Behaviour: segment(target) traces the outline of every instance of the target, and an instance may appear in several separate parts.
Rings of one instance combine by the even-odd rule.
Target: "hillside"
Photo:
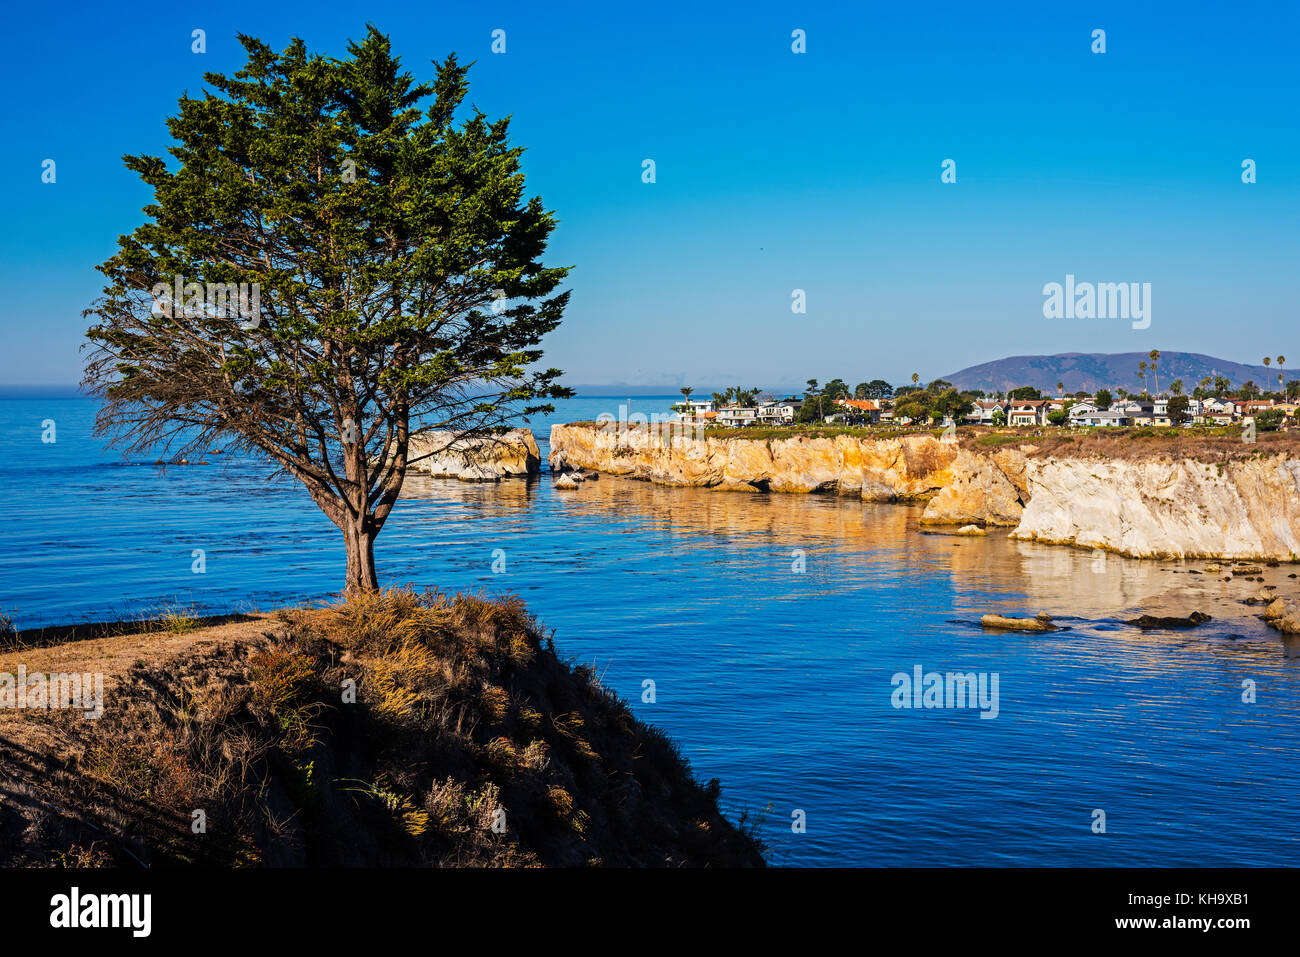
[[[103,717],[88,721],[79,710],[0,709],[0,864],[7,866],[762,866],[761,844],[719,814],[717,783],[700,786],[668,737],[639,721],[590,671],[563,663],[519,600],[393,591],[325,608],[301,609],[206,626],[173,619],[163,628],[94,637],[19,633],[0,652],[0,673],[103,673]]]
[[[1139,363],[1150,360],[1147,351],[1114,354],[1067,353],[1054,355],[1013,356],[972,366],[942,377],[961,389],[1001,391],[1027,385],[1052,393],[1057,392],[1057,382],[1063,382],[1066,392],[1122,387],[1136,392],[1141,384],[1138,377]],[[1245,364],[1207,355],[1162,350],[1158,365],[1159,381],[1162,390],[1175,379],[1182,379],[1189,393],[1204,376],[1226,375],[1235,387],[1250,379],[1260,386],[1267,382],[1276,388],[1277,368]],[[1300,373],[1287,372],[1288,380]],[[1148,375],[1147,389],[1154,384]]]

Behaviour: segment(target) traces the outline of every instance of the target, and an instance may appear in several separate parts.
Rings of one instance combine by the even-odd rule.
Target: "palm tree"
[[[1145,381],[1146,371],[1148,367],[1148,363],[1144,360],[1139,363],[1139,375],[1141,394],[1145,394]]]
[[[1149,354],[1151,361],[1150,365],[1154,380],[1154,388],[1157,395],[1159,394],[1157,364],[1160,354],[1159,349],[1153,349]]]
[[[679,390],[683,396],[684,400],[682,408],[683,412],[689,412],[689,401],[690,397],[693,392],[693,387],[683,387]]]
[[[1058,381],[1057,386],[1059,395],[1063,400],[1063,391],[1064,387],[1063,382]]]
[[[919,373],[914,372],[911,376],[911,380],[914,386],[917,386],[919,382]]]
[[[1276,361],[1279,368],[1278,380],[1279,382],[1279,393],[1284,395],[1283,382],[1284,374],[1282,370],[1285,360],[1285,356],[1281,355],[1276,357]]]

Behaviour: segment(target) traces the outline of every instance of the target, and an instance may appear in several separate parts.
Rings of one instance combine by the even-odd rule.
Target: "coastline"
[[[944,442],[929,433],[874,438],[849,435],[777,438],[699,437],[644,428],[609,429],[586,423],[552,425],[549,462],[553,472],[589,470],[662,484],[745,492],[831,493],[872,502],[924,503],[921,524],[1011,528],[1011,538],[1109,552],[1134,558],[1300,562],[1300,443],[1295,436],[1267,436],[1257,445],[1185,438],[1162,442],[1073,441],[1010,434],[995,444],[981,444],[980,437]]]

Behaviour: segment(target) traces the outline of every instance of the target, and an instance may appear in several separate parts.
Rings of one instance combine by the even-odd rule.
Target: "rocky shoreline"
[[[531,431],[526,428],[518,428],[495,435],[465,437],[449,431],[434,431],[418,433],[411,438],[408,451],[409,470],[435,477],[454,478],[467,482],[496,482],[508,477],[532,477],[540,472],[540,452]]]
[[[1257,450],[1245,455],[1210,450],[1209,461],[1180,449],[1170,454],[1101,458],[1056,450],[1044,454],[1031,439],[997,448],[942,441],[927,433],[875,439],[852,436],[772,438],[710,437],[645,428],[616,428],[578,422],[551,427],[549,464],[555,472],[588,470],[664,484],[743,492],[835,493],[871,502],[925,503],[920,522],[925,525],[970,525],[1008,527],[1015,539],[1101,550],[1138,558],[1300,561],[1300,460],[1283,451]]]

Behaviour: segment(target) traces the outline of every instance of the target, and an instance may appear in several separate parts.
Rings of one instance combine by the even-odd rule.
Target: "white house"
[[[787,398],[760,405],[757,410],[757,419],[763,423],[784,424],[792,424],[802,404],[802,400],[795,398]]]
[[[753,425],[758,419],[759,411],[757,407],[725,406],[718,411],[716,421],[721,425],[733,427]]]
[[[1043,425],[1047,423],[1048,406],[1045,400],[1032,400],[1018,399],[1011,401],[1007,420],[1009,425],[1018,426],[1028,426]]]
[[[1005,420],[1009,407],[1006,402],[999,400],[975,402],[972,411],[965,417],[968,422],[987,426],[992,425],[995,413],[1000,410]]]
[[[1130,426],[1132,420],[1125,411],[1112,409],[1100,410],[1095,405],[1088,403],[1081,403],[1072,407],[1069,413],[1071,426],[1098,427]]]

